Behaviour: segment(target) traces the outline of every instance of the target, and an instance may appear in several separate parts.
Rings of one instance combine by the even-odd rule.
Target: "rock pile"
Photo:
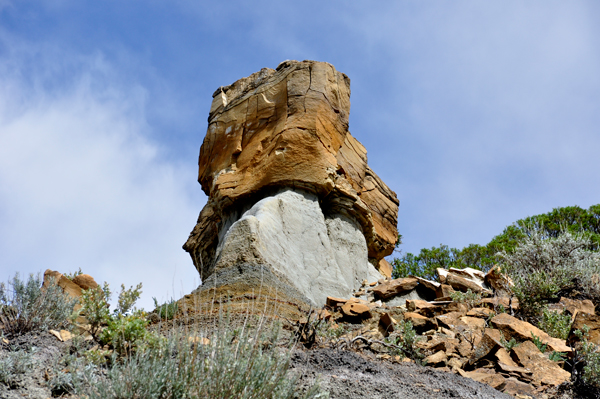
[[[500,391],[521,397],[539,397],[550,388],[555,387],[570,379],[571,374],[564,360],[573,354],[571,345],[578,337],[572,332],[585,324],[590,327],[590,341],[600,343],[600,317],[596,316],[593,304],[588,300],[579,300],[563,298],[553,306],[554,310],[572,315],[574,321],[570,336],[567,341],[553,337],[529,323],[518,319],[512,315],[518,308],[518,300],[505,296],[506,288],[513,284],[495,268],[486,273],[471,269],[437,269],[441,283],[414,277],[409,277],[392,280],[382,279],[375,283],[364,282],[363,287],[348,299],[328,297],[326,309],[332,323],[342,325],[346,323],[363,324],[358,330],[347,333],[349,338],[360,336],[367,337],[364,342],[381,342],[386,337],[393,337],[401,327],[401,322],[411,322],[414,329],[421,337],[413,349],[421,351],[426,364],[441,370],[455,373],[489,385]],[[563,359],[551,358],[552,352],[562,355]],[[384,352],[388,349],[381,347]]]
[[[264,294],[292,301],[323,305],[328,295],[348,296],[365,280],[375,281],[392,273],[384,257],[392,253],[397,239],[398,198],[368,166],[366,149],[348,132],[348,119],[350,108],[350,79],[328,63],[309,61],[285,61],[274,70],[266,68],[214,92],[208,120],[208,128],[199,156],[199,181],[209,198],[183,248],[190,254],[203,282],[200,292],[210,287],[228,295]]]

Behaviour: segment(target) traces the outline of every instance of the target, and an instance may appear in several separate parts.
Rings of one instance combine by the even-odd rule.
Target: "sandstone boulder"
[[[199,216],[198,221],[184,247],[190,254],[203,282],[226,269],[241,267],[267,268],[296,296],[318,305],[324,304],[327,295],[344,297],[365,279],[376,282],[383,275],[389,276],[392,270],[383,258],[392,253],[397,239],[397,197],[367,165],[366,149],[348,132],[349,99],[350,95],[349,79],[328,63],[309,61],[285,61],[274,70],[266,68],[229,86],[220,88],[214,93],[207,132],[200,151],[198,180],[209,199]]]
[[[558,352],[571,352],[571,348],[565,344],[565,340],[551,337],[545,332],[527,322],[518,319],[505,313],[501,313],[491,319],[491,324],[504,333],[505,339],[509,340],[514,337],[517,341],[531,341],[533,337],[532,334],[539,338],[544,344],[547,344],[549,349]]]
[[[377,298],[383,299],[387,299],[411,291],[416,287],[418,283],[418,279],[413,277],[406,277],[384,282],[371,290]]]

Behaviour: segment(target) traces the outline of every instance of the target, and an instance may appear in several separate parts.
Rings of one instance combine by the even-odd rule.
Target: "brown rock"
[[[339,298],[333,297],[328,296],[326,300],[326,305],[332,308],[333,309],[335,309],[341,306],[347,302],[348,302],[348,299]]]
[[[532,371],[532,378],[534,382],[538,382],[542,384],[554,386],[570,380],[571,374],[557,365],[557,363],[550,360],[542,354],[534,343],[530,341],[525,341],[512,349],[512,353],[514,354],[516,361],[526,368]]]
[[[451,312],[441,315],[435,316],[435,321],[436,319],[438,325],[454,331],[460,326],[466,327],[466,324],[459,319],[466,314],[463,312]]]
[[[74,277],[72,281],[79,286],[84,290],[97,288],[99,286],[97,282],[95,282],[94,278],[91,276],[87,274],[82,274]]]
[[[421,333],[437,328],[436,323],[431,319],[423,316],[417,313],[410,312],[406,312],[404,315],[404,320],[411,322],[416,332]]]
[[[388,299],[401,294],[408,292],[412,290],[417,286],[418,282],[417,278],[411,277],[401,278],[383,282],[371,290],[377,298],[384,299]]]
[[[463,377],[470,378],[476,381],[489,385],[495,389],[500,390],[504,389],[506,385],[506,381],[505,378],[498,374],[494,373],[488,373],[473,371],[471,372],[462,372],[460,373]]]
[[[467,316],[484,318],[488,319],[487,318],[494,315],[496,314],[491,310],[487,308],[483,308],[479,307],[478,308],[474,308],[470,310],[467,312]]]
[[[513,360],[508,352],[505,348],[501,347],[496,351],[495,356],[498,361],[499,364],[502,364],[513,367],[518,367],[518,366]]]
[[[501,340],[501,334],[499,330],[486,329],[481,340],[480,340],[471,357],[469,360],[469,364],[473,364],[485,357],[489,355],[494,353],[502,347]]]
[[[424,359],[425,364],[429,365],[430,366],[443,366],[446,364],[447,358],[445,351],[441,350],[429,356]]]
[[[493,288],[496,294],[503,295],[508,295],[511,293],[511,289],[514,284],[510,278],[505,274],[500,271],[500,267],[498,265],[494,265],[487,273],[484,278],[485,283],[489,286]]]
[[[434,298],[437,298],[442,296],[441,289],[441,284],[433,281],[430,281],[420,277],[417,277],[420,287],[428,293],[426,294]]]
[[[583,300],[569,299],[561,296],[559,304],[563,309],[573,316],[573,321],[578,312],[594,315],[595,313],[595,307],[592,301],[588,299]]]
[[[448,271],[445,269],[441,268],[437,268],[436,270],[437,276],[438,274],[438,279],[441,284],[446,284],[446,278],[448,274]]]
[[[384,313],[380,316],[379,323],[387,335],[388,334],[394,331],[394,325],[398,323],[397,322],[389,313]]]
[[[43,287],[48,287],[52,278],[54,283],[61,287],[63,290],[65,292],[74,298],[79,298],[81,295],[81,287],[66,277],[62,274],[58,272],[47,269],[44,274]]]
[[[588,341],[600,346],[600,315],[590,314],[589,313],[577,312],[567,339],[567,344],[574,345],[580,341],[579,337],[575,333],[576,330],[584,331],[584,326],[587,326],[589,329],[588,337]]]
[[[527,322],[518,319],[505,313],[502,313],[491,319],[491,324],[503,332],[507,340],[514,338],[518,341],[528,341],[532,340],[532,334],[539,338],[543,343],[547,344],[549,349],[558,352],[571,352],[571,348],[566,345],[565,341],[549,336],[548,334]]]
[[[472,330],[483,330],[486,326],[486,322],[485,320],[480,318],[467,316],[460,317],[460,319],[463,323],[464,323]]]
[[[419,311],[425,309],[440,309],[442,308],[438,305],[433,304],[427,301],[418,299],[410,300],[412,299],[407,299],[406,302],[406,306],[407,310],[412,312]]]
[[[348,302],[341,307],[342,313],[346,316],[351,317],[364,318],[368,318],[372,317],[369,306],[363,303],[357,302]]]
[[[446,283],[450,285],[454,289],[459,291],[466,292],[469,290],[476,293],[484,292],[488,292],[487,290],[475,282],[464,277],[462,277],[453,273],[449,273],[446,277]]]
[[[209,115],[209,123],[206,136],[200,150],[198,180],[209,199],[184,247],[189,253],[203,280],[211,274],[223,215],[235,207],[273,187],[295,187],[315,193],[323,202],[323,206],[347,213],[360,223],[365,236],[369,257],[374,265],[386,266],[379,261],[393,252],[397,238],[397,223],[398,201],[396,196],[367,165],[366,149],[348,132],[348,119],[350,107],[350,79],[325,62],[306,61],[284,61],[275,70],[266,68],[215,92]]]
[[[533,398],[537,397],[537,393],[534,387],[529,384],[520,381],[513,377],[505,379],[505,387],[501,390],[502,392],[515,397],[521,397],[525,398],[528,397]]]
[[[450,297],[453,292],[455,292],[455,290],[450,285],[446,284],[441,284],[438,298],[445,298]]]
[[[391,265],[387,260],[383,258],[379,262],[378,269],[381,274],[388,278],[391,278],[392,276],[393,267]]]

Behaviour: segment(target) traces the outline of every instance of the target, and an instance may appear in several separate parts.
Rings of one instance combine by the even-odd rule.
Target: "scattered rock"
[[[518,319],[505,313],[501,313],[491,319],[492,325],[503,332],[507,340],[514,338],[518,341],[529,341],[533,339],[532,334],[539,338],[544,344],[547,344],[549,349],[554,351],[571,353],[571,348],[566,344],[565,340],[563,340],[549,336],[548,334],[527,322]]]
[[[416,287],[418,283],[418,279],[413,277],[409,277],[405,278],[400,278],[385,282],[375,287],[371,290],[377,298],[384,299],[388,299],[401,294],[411,291]]]

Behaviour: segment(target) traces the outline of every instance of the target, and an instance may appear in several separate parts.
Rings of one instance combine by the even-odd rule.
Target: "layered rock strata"
[[[207,133],[200,151],[198,180],[209,198],[184,248],[190,254],[204,282],[219,271],[230,268],[265,267],[301,295],[316,304],[323,304],[327,295],[347,295],[364,279],[378,279],[377,270],[389,275],[389,264],[382,258],[392,253],[397,239],[397,223],[398,201],[396,196],[367,165],[366,149],[348,132],[348,118],[350,107],[350,83],[348,77],[326,63],[310,61],[285,61],[275,69],[264,69],[215,92],[209,115]]]

